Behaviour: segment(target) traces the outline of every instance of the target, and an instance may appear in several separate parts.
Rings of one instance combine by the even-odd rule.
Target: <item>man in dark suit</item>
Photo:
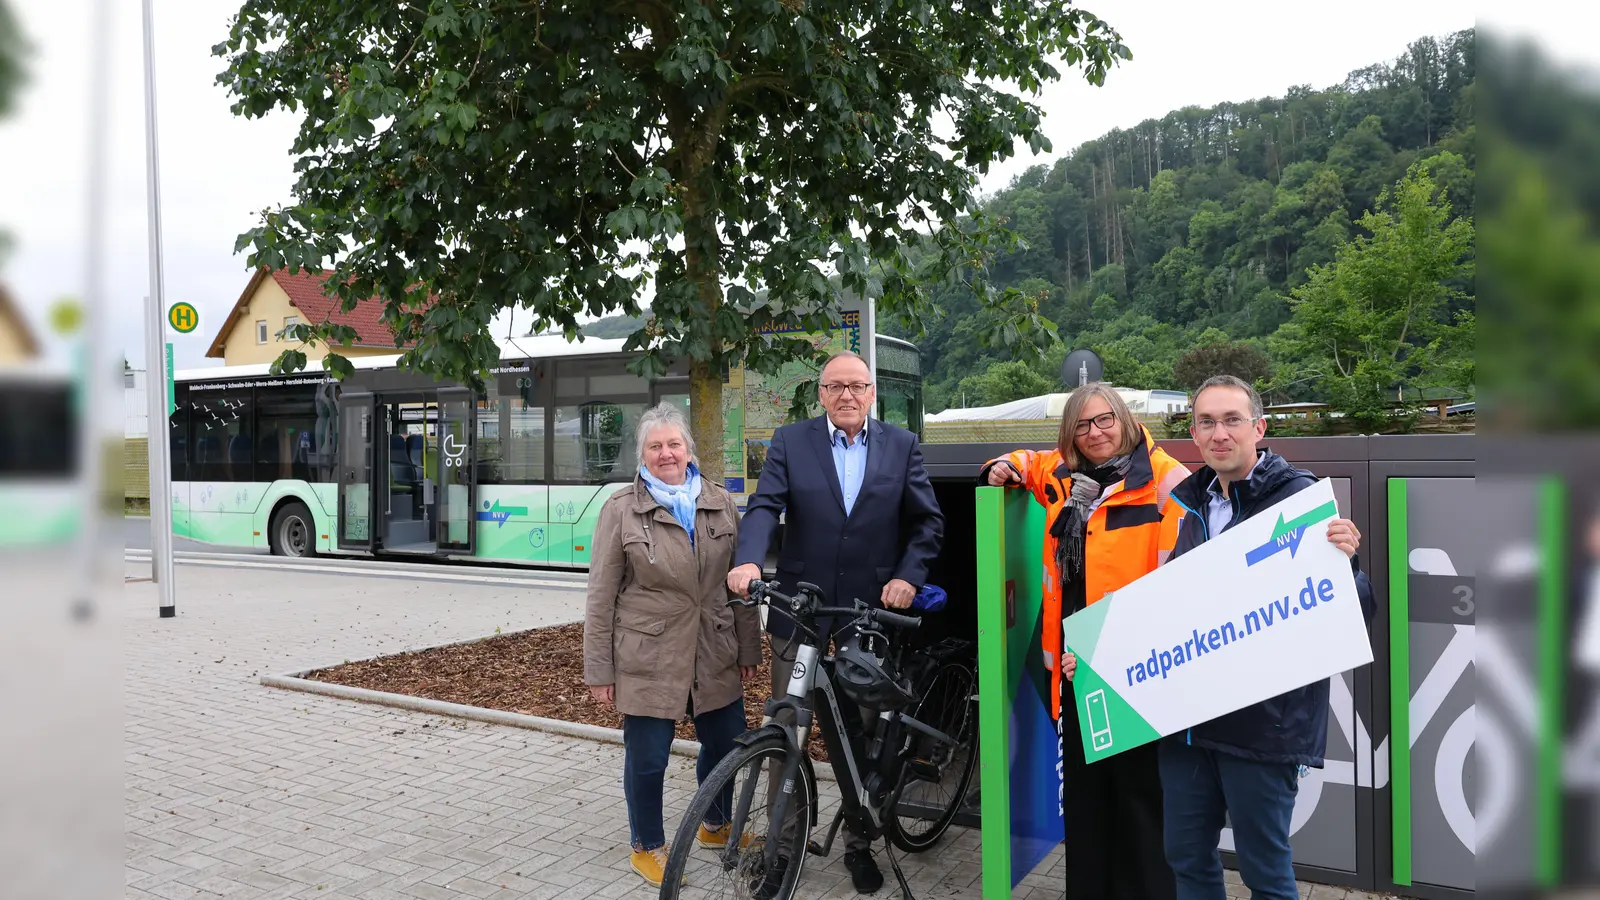
[[[942,544],[944,523],[914,433],[868,418],[876,399],[867,364],[854,353],[839,353],[824,363],[818,393],[825,415],[780,428],[774,433],[755,495],[748,501],[727,586],[738,595],[746,595],[751,581],[759,578],[780,513],[786,513],[786,527],[775,580],[791,591],[802,580],[821,587],[830,605],[846,606],[858,598],[880,608],[909,608]],[[845,835],[847,865],[858,892],[873,893],[884,883],[866,838],[850,830]],[[772,685],[774,697],[785,694],[790,670],[780,660],[791,659],[792,624],[782,615],[767,616],[773,654]],[[832,719],[819,716],[826,728]]]

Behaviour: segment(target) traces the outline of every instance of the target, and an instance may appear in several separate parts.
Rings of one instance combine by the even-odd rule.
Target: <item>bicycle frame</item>
[[[846,610],[804,603],[805,596],[815,597],[813,586],[801,584],[801,599],[788,599],[792,611],[783,611],[800,626],[786,696],[767,701],[761,726],[741,738],[741,742],[775,733],[782,735],[787,751],[779,782],[781,787],[769,820],[777,824],[786,821],[802,765],[808,764],[806,750],[819,704],[835,727],[823,730],[823,738],[841,791],[841,809],[818,852],[826,856],[840,824],[849,817],[870,841],[882,833],[885,813],[874,799],[868,776],[879,775],[878,784],[894,785],[900,777],[904,744],[899,724],[952,747],[958,742],[952,737],[898,710],[883,710],[879,715],[879,729],[870,747],[857,752],[855,737],[860,731],[843,712],[829,672],[830,657],[825,656],[814,621],[815,616],[848,613],[857,617],[857,624],[871,625],[874,618],[901,625],[915,620],[861,606]],[[755,779],[745,780],[732,816],[732,835],[741,835],[754,797]],[[764,864],[771,871],[780,849],[777,841],[767,841],[763,849]],[[723,859],[729,863],[737,852],[735,840],[730,840]],[[778,721],[784,711],[793,713],[793,723]],[[894,751],[886,757],[882,751],[892,747]]]

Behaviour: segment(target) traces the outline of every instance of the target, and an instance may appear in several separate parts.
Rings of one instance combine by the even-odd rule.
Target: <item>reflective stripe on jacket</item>
[[[1164,562],[1175,544],[1184,511],[1170,496],[1173,489],[1190,475],[1186,467],[1157,446],[1147,429],[1143,429],[1143,452],[1135,451],[1127,477],[1104,495],[1088,520],[1085,537],[1085,601],[1091,604],[1147,574]],[[1050,528],[1066,511],[1066,502],[1070,495],[1070,475],[1060,450],[1042,451],[1019,450],[985,463],[979,478],[986,481],[989,468],[1004,460],[1023,477],[1023,485],[1047,511],[1047,526],[1043,548],[1042,644],[1045,662],[1052,670],[1051,717],[1059,719],[1062,671],[1061,654],[1062,586],[1057,564],[1057,539]]]

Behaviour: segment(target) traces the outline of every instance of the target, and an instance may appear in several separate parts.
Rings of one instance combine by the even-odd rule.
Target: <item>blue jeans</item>
[[[635,849],[648,850],[664,846],[663,803],[664,778],[674,734],[675,721],[661,718],[624,715],[623,722],[625,758],[623,783],[630,827],[631,844]],[[746,730],[743,698],[726,706],[694,717],[695,733],[701,745],[697,766],[698,779],[701,783],[732,748],[734,739]],[[731,781],[706,817],[705,824],[716,827],[726,823],[730,816],[732,785]]]
[[[1292,812],[1298,788],[1299,767],[1290,763],[1262,763],[1169,739],[1160,743],[1159,764],[1164,801],[1164,842],[1166,856],[1176,878],[1177,900],[1226,900],[1219,846],[1225,814],[1230,817],[1241,878],[1256,900],[1299,900],[1289,837]]]

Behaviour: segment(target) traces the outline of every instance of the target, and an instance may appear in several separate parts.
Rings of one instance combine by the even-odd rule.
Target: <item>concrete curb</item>
[[[259,681],[264,686],[405,709],[412,711],[558,734],[570,737],[618,745],[623,745],[623,734],[621,730],[548,718],[324,682],[300,677],[304,672],[281,675],[263,675]],[[700,743],[675,738],[670,749],[673,754],[693,758],[698,758]],[[829,766],[818,766],[813,768],[819,781],[837,781]]]

